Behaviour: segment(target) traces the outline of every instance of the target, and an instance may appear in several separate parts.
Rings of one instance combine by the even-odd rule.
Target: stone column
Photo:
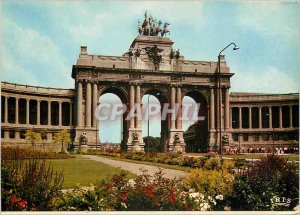
[[[51,126],[51,101],[48,101],[48,126]]]
[[[96,128],[97,127],[97,123],[98,121],[95,116],[95,112],[98,102],[98,88],[97,83],[93,83],[93,102],[92,100],[93,109],[92,107],[93,113],[92,126]]]
[[[37,125],[40,125],[40,100],[37,100]]]
[[[173,87],[171,87],[171,92],[170,107],[172,109],[174,109],[175,105],[175,88]],[[176,119],[174,120],[172,119],[174,116],[173,117],[174,113],[171,113],[170,116],[170,127],[171,129],[175,129]]]
[[[263,128],[262,127],[262,107],[259,107],[259,129]]]
[[[29,105],[30,99],[26,99],[26,123],[27,125],[30,124],[29,115]]]
[[[242,107],[239,107],[239,129],[242,129]]]
[[[16,106],[15,111],[15,123],[18,124],[19,124],[19,98],[16,98],[15,103],[15,108]]]
[[[20,131],[15,131],[15,139],[18,140],[20,139]]]
[[[86,84],[86,98],[85,109],[86,107],[85,111],[85,115],[86,119],[85,118],[86,126],[87,127],[91,127],[91,84],[92,83],[88,82]]]
[[[289,113],[290,123],[289,127],[292,128],[293,126],[293,122],[292,124],[293,120],[292,111],[292,106],[289,106]]]
[[[279,106],[279,128],[282,128],[282,108],[283,107]]]
[[[4,139],[8,140],[9,139],[10,139],[9,135],[10,131],[8,130],[4,130]]]
[[[210,129],[213,130],[215,129],[215,123],[214,114],[215,116],[214,109],[214,90],[212,87],[210,90]]]
[[[225,91],[225,130],[228,130],[230,128],[229,123],[229,88],[226,88]]]
[[[4,117],[4,122],[7,123],[8,123],[8,98],[9,97],[5,96],[5,108],[4,106],[5,110]]]
[[[232,128],[232,108],[230,108],[230,128]]]
[[[135,101],[138,106],[139,104],[139,108],[141,105],[140,90],[140,86],[138,85],[136,86],[135,97]],[[137,117],[136,116],[135,123],[135,127],[139,129],[141,128],[141,120]]]
[[[272,107],[269,107],[269,128],[272,128]]]
[[[130,106],[130,111],[134,105],[134,100],[135,102],[134,96],[135,98],[134,93],[135,95],[134,85],[130,85],[130,100],[129,98]],[[130,120],[130,128],[134,128],[135,127],[134,118],[135,117],[131,117]]]
[[[59,126],[62,126],[62,103],[63,102],[59,101]]]
[[[52,133],[47,133],[47,141],[50,142],[52,141]]]
[[[178,108],[178,112],[176,122],[176,128],[180,130],[182,129],[182,118],[181,120],[182,114],[182,98],[181,89],[179,86],[177,89],[177,96],[176,101],[179,107]]]
[[[252,129],[252,107],[249,107],[249,129]]]
[[[82,127],[82,118],[83,120],[82,107],[82,82],[78,81],[77,84],[77,127]]]
[[[70,113],[69,118],[70,118],[69,125],[72,126],[73,122],[72,117],[73,119],[73,103],[69,103],[70,110],[69,108]]]

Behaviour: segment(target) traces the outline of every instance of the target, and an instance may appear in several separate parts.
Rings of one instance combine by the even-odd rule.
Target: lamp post
[[[275,154],[275,150],[274,139],[274,128],[272,128],[272,154],[274,155]]]
[[[147,112],[148,116],[147,129],[147,151],[149,154],[149,126],[150,122],[149,115],[149,99],[151,96],[152,95],[148,95],[148,99],[147,106],[148,104]]]
[[[98,149],[97,145],[98,147],[98,122],[96,119],[96,133],[95,131],[96,135],[96,151]],[[101,102],[97,102],[97,107],[100,103]]]
[[[220,63],[221,53],[226,50],[229,46],[234,45],[233,51],[234,50],[238,50],[239,48],[235,43],[231,43],[229,44],[219,52],[218,59],[218,76],[217,74],[218,80],[218,99],[219,107],[218,115],[219,115],[218,119],[219,137],[219,154],[222,155],[222,147],[221,124],[222,115],[220,114],[222,113],[221,108],[222,108],[221,99],[222,94],[221,91],[221,67]]]

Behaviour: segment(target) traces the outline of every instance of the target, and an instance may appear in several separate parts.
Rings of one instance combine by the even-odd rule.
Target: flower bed
[[[216,203],[216,197],[209,197],[191,189],[186,189],[181,180],[175,179],[166,179],[161,171],[157,172],[154,176],[150,176],[145,170],[142,174],[132,181],[128,180],[125,174],[118,175],[114,175],[110,181],[103,181],[96,186],[93,190],[86,191],[81,189],[76,189],[64,194],[57,206],[58,210],[101,210],[134,211],[170,211],[179,210],[183,211],[190,210],[197,210],[202,211],[212,209]]]
[[[182,166],[184,167],[199,168],[203,168],[209,170],[222,169],[222,168],[232,172],[236,168],[243,168],[249,164],[245,160],[241,161],[241,159],[238,160],[237,165],[235,160],[231,161],[227,160],[222,160],[217,156],[207,155],[200,157],[195,157],[185,156],[181,153],[153,153],[135,152],[123,153],[116,151],[105,152],[94,150],[89,150],[88,153],[89,154],[108,156],[126,159],[151,162]]]

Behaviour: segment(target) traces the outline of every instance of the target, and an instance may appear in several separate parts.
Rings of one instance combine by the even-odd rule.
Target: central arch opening
[[[194,153],[207,152],[209,147],[208,140],[208,112],[207,101],[203,94],[195,90],[194,90],[185,94],[182,101],[183,105],[188,104],[192,106],[197,106],[198,115],[198,119],[194,120],[189,117],[188,120],[184,121],[183,122],[184,138],[186,145],[186,152],[189,153]]]
[[[142,126],[142,133],[145,145],[144,148],[145,152],[163,152],[167,149],[168,131],[168,119],[162,119],[161,114],[164,104],[168,102],[167,96],[160,90],[153,89],[146,91],[143,95],[142,100],[142,104],[144,115],[150,117],[143,117]],[[158,113],[151,115],[155,110],[156,106]]]

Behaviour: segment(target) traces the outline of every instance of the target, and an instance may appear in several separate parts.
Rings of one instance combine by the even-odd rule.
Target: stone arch
[[[121,99],[122,103],[127,104],[129,100],[128,98],[128,94],[127,90],[123,87],[111,86],[106,86],[102,87],[99,87],[99,93],[98,97],[99,97],[107,93],[111,93],[116,95],[117,96]]]
[[[99,86],[98,89],[98,98],[100,101],[100,97],[105,94],[110,93],[115,95],[120,99],[122,103],[127,105],[127,108],[129,103],[129,98],[128,93],[125,87],[111,86]],[[122,125],[121,126],[122,130],[121,141],[121,148],[124,150],[126,150],[126,145],[128,137],[128,130],[129,126],[128,121],[125,120],[128,110],[123,114],[123,118],[121,121]]]
[[[142,91],[141,98],[146,95],[151,95],[157,98],[160,103],[161,107],[161,111],[164,106],[165,103],[169,103],[169,97],[165,90],[159,89],[153,87],[151,88],[144,88]],[[165,151],[167,148],[167,143],[169,136],[169,120],[168,118],[164,120],[162,118],[161,121],[161,128],[160,137],[161,151]]]
[[[208,103],[208,97],[200,90],[196,89],[192,89],[187,91],[183,94],[182,101],[185,96],[192,98],[197,104],[201,104],[198,112],[198,116],[203,117],[204,117],[204,120],[199,120],[189,127],[187,133],[192,132],[195,134],[193,138],[188,140],[187,139],[185,140],[186,144],[186,152],[206,152],[208,149],[209,145],[208,136],[209,138],[208,131],[209,133],[208,124],[208,110],[209,112]]]

